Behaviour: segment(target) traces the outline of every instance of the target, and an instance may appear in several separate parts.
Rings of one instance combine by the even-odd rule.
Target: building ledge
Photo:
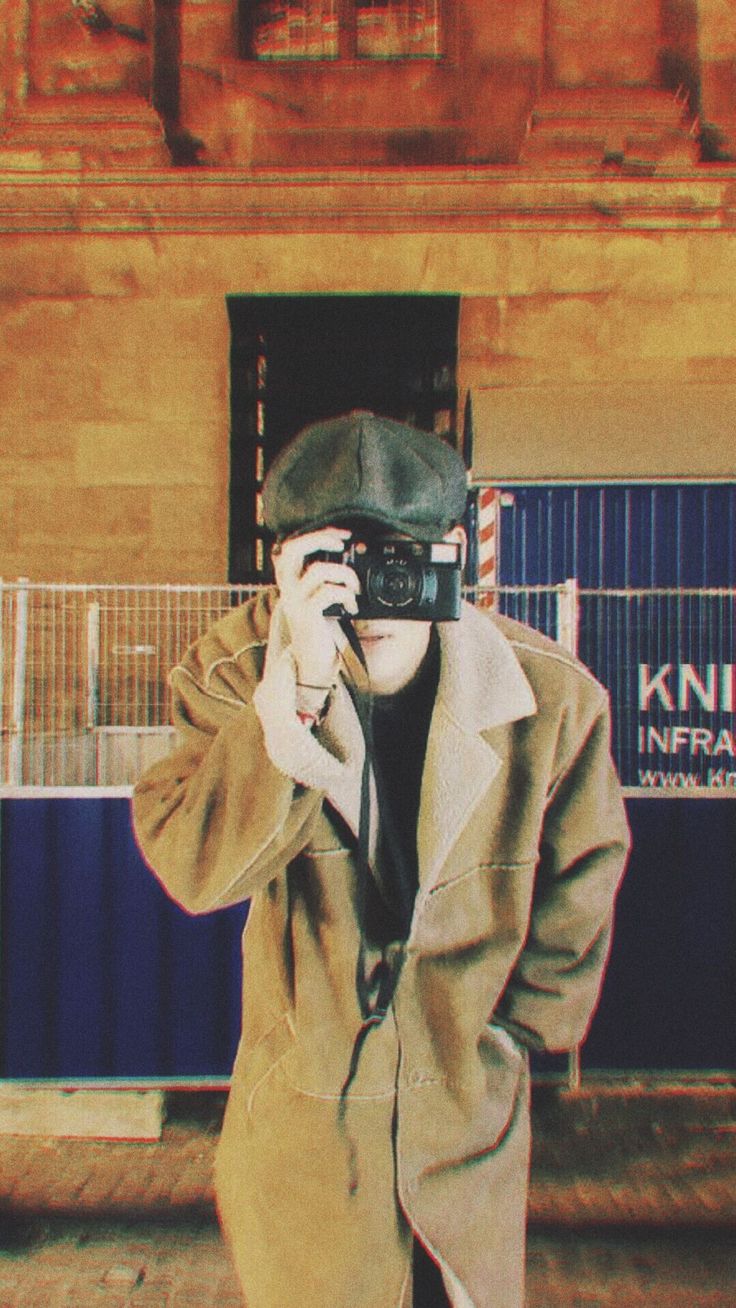
[[[216,169],[108,170],[77,168],[47,169],[39,151],[4,151],[0,147],[0,231],[7,233],[124,233],[259,234],[297,232],[431,232],[520,230],[638,230],[685,229],[732,230],[736,224],[736,164],[702,165],[677,175],[631,176],[619,171],[571,172],[552,176],[517,167],[271,171],[236,172]]]

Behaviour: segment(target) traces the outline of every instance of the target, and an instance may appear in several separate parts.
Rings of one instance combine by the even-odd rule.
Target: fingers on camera
[[[315,591],[315,597],[319,602],[320,611],[328,616],[334,616],[334,612],[328,614],[328,610],[336,610],[353,614],[357,614],[358,604],[357,596],[354,590],[343,585],[324,583]]]
[[[335,563],[317,562],[310,565],[304,573],[303,584],[307,595],[313,595],[322,586],[335,586],[343,588],[355,594],[359,589],[359,581],[354,571],[346,565]]]
[[[300,566],[308,566],[309,556],[324,551],[337,554],[342,552],[351,533],[347,528],[329,527],[284,540],[280,549],[280,557],[292,561]]]

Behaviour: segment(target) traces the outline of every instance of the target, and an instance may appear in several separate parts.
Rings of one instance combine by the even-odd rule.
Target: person
[[[520,1308],[523,1298],[529,1146],[529,1050],[568,1050],[581,1043],[596,1002],[609,946],[614,900],[628,847],[628,828],[610,754],[608,696],[589,671],[556,644],[528,627],[463,602],[458,618],[366,614],[367,579],[348,547],[370,552],[386,540],[448,547],[462,542],[467,479],[459,454],[439,437],[373,414],[357,412],[311,425],[276,457],[264,485],[264,519],[275,535],[275,583],[221,620],[191,648],[171,677],[180,745],[141,779],[134,794],[134,820],[142,852],[173,898],[194,914],[251,899],[245,933],[242,1030],[216,1162],[217,1200],[248,1308]]]

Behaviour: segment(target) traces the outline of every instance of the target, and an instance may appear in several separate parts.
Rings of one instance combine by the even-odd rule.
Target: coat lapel
[[[501,765],[501,758],[481,734],[491,728],[535,713],[537,700],[512,648],[492,619],[466,604],[460,622],[440,624],[441,660],[439,686],[427,744],[418,829],[419,879],[423,891],[434,884],[457,839],[493,781]]]

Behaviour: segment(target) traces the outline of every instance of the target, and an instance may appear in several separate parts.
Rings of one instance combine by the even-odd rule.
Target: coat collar
[[[456,840],[498,773],[502,760],[482,733],[537,712],[536,699],[512,646],[491,616],[465,603],[459,621],[438,624],[441,656],[438,688],[428,736],[422,784],[417,838],[420,887],[429,887],[436,880]],[[358,719],[345,684],[340,682],[323,727],[323,747],[310,736],[301,744],[310,746],[294,775],[305,783],[318,786],[357,834],[364,744]],[[281,667],[283,684],[275,687],[277,701],[293,700],[295,676],[284,615],[277,604],[269,642],[266,677],[273,680],[275,669]],[[372,802],[371,849],[376,851],[375,794]]]
[[[438,688],[428,736],[422,784],[417,835],[420,893],[427,892],[440,876],[458,838],[493,783],[502,764],[501,757],[483,735],[489,730],[536,713],[536,699],[512,646],[492,617],[469,604],[463,604],[460,621],[438,624],[441,656]],[[327,796],[356,831],[363,746],[359,725],[345,687],[335,698],[326,726],[345,761],[345,772],[328,788]],[[375,848],[375,825],[371,832],[371,847]]]
[[[474,733],[517,720],[536,712],[536,701],[527,678],[510,643],[490,616],[464,602],[460,621],[439,624],[441,663],[437,700],[463,731]]]

